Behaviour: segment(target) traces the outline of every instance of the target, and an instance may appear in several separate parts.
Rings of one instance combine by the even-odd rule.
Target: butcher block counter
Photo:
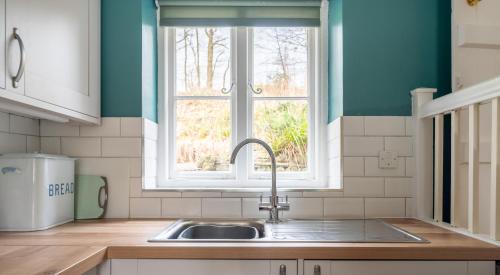
[[[102,220],[82,221],[70,223],[44,231],[21,233],[0,233],[0,274],[79,274],[91,269],[106,259],[276,259],[387,260],[500,260],[500,248],[496,246],[414,219],[384,219],[389,223],[427,240],[428,243],[225,243],[150,243],[146,241],[174,222],[173,220],[129,220],[106,219]]]

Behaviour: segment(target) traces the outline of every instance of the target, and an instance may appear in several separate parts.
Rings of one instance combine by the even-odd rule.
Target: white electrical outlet
[[[398,168],[398,156],[397,152],[393,151],[381,151],[379,154],[379,168],[384,169],[394,169]]]

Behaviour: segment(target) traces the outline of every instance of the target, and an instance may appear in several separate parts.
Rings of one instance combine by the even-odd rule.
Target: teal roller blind
[[[320,25],[320,10],[321,0],[275,0],[261,1],[253,0],[242,1],[220,0],[216,1],[164,0],[160,2],[160,25],[165,26],[184,26],[188,27],[205,26],[298,26],[311,27]]]

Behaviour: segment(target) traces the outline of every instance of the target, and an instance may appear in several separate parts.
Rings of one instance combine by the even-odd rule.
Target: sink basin
[[[259,237],[258,229],[252,226],[230,225],[225,225],[209,224],[207,225],[194,225],[189,227],[181,232],[178,239],[254,239]]]
[[[148,241],[154,242],[175,241],[245,241],[265,238],[265,222],[261,220],[210,220],[179,220]]]
[[[269,224],[262,220],[179,220],[151,239],[150,242],[257,242],[331,242],[366,243],[424,243],[426,240],[378,219],[357,219],[355,220],[289,220],[285,222],[276,224]]]

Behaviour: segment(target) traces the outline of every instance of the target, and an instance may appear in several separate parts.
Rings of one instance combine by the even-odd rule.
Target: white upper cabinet
[[[51,115],[56,115],[72,120],[94,123],[100,118],[100,0],[0,0],[0,15],[6,20],[0,20],[0,24],[6,22],[4,26],[0,25],[0,37],[5,39],[4,43],[0,43],[0,50],[5,52],[6,60],[0,59],[0,72],[5,71],[0,78],[0,87],[4,89],[0,94],[0,98],[19,103],[22,108],[31,107],[38,113],[45,111]]]

